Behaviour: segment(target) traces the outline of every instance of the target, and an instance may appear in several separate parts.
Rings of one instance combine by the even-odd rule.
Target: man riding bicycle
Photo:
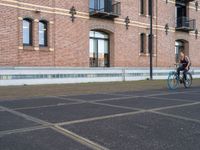
[[[185,80],[186,80],[186,73],[189,71],[191,64],[190,58],[187,56],[185,54],[182,50],[180,53],[180,58],[179,63],[182,64],[178,67],[177,71],[178,75],[179,78],[180,74],[180,71],[183,71],[183,75]]]

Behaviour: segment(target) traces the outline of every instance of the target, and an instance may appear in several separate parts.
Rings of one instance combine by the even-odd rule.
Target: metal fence
[[[108,13],[116,15],[120,15],[121,11],[120,7],[121,3],[117,1],[113,0],[106,0],[108,1],[100,0],[90,0],[90,6],[89,11],[90,9],[90,14],[93,14],[94,12],[105,13],[103,12]]]
[[[26,85],[41,84],[51,84],[74,83],[78,83],[99,82],[105,82],[124,81],[145,80],[149,78],[149,68],[52,68],[54,67],[47,68],[49,67],[43,68],[21,68],[17,67],[19,68],[0,68],[0,86],[15,85],[21,85],[28,84]],[[173,70],[169,68],[154,68],[153,73],[153,77],[155,80],[160,79],[167,79],[168,73]],[[192,72],[194,78],[200,78],[200,68],[194,68],[190,71]]]
[[[179,17],[180,18],[177,18],[176,23],[176,27],[177,29],[181,28],[179,29],[184,28],[190,30],[195,30],[196,28],[196,20],[194,19],[190,19],[187,17]]]

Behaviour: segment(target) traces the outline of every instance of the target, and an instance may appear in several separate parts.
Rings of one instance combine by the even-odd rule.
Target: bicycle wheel
[[[173,90],[178,88],[179,86],[179,80],[176,72],[171,72],[170,74],[169,72],[168,81],[168,88]]]
[[[184,79],[184,87],[187,88],[191,87],[192,83],[192,77],[191,73],[187,72],[186,75],[186,79]]]

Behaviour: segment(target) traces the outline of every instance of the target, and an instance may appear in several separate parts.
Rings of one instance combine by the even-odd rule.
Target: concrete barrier
[[[79,83],[100,82],[107,82],[124,81],[145,80],[149,78],[149,68],[73,68],[53,67],[8,67],[4,68],[0,68],[0,86],[19,85],[26,85],[49,84]],[[168,73],[174,69],[171,68],[154,68],[153,71],[153,78],[156,80],[163,79],[167,79]],[[200,68],[193,68],[192,67],[191,72],[192,73],[194,78],[200,78]]]

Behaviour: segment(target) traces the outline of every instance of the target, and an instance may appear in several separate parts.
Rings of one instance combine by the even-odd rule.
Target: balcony
[[[194,19],[190,19],[187,17],[179,17],[181,18],[177,18],[176,23],[176,30],[179,31],[186,31],[184,32],[194,31],[196,28],[196,20]]]
[[[176,3],[188,3],[196,0],[176,0]]]
[[[113,0],[90,0],[90,5],[89,12],[91,17],[101,18],[108,19],[113,19],[119,17],[121,12],[121,3],[117,1]]]

